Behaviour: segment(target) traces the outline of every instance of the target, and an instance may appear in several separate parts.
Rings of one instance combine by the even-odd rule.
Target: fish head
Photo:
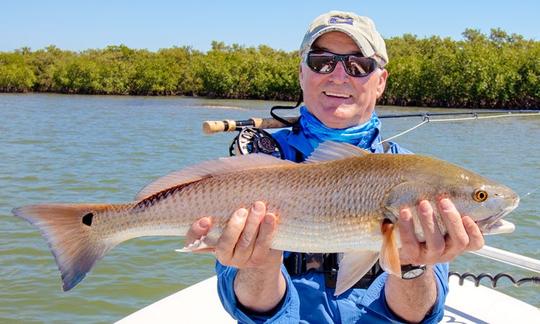
[[[502,219],[517,207],[519,203],[519,197],[511,188],[468,171],[464,171],[458,176],[459,181],[447,185],[446,187],[451,189],[447,191],[449,196],[462,216],[469,216],[474,220],[483,234],[494,234],[509,233],[513,232],[515,228],[514,224]]]

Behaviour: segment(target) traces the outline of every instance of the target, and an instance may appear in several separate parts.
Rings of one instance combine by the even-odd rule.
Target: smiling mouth
[[[347,99],[351,97],[351,95],[342,93],[326,91],[323,92],[326,96],[339,98],[346,99]]]

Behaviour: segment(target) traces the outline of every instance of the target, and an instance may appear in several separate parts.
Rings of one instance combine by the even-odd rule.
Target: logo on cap
[[[346,24],[353,25],[353,18],[349,17],[332,16],[329,20],[329,24]]]

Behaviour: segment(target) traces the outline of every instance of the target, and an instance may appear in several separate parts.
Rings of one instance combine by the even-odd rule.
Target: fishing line
[[[523,195],[520,194],[520,200],[523,201],[524,199],[532,194],[536,193],[540,188],[540,187],[537,187],[537,188]]]
[[[429,122],[429,119],[426,119],[419,124],[413,127],[395,135],[385,139],[381,141],[380,142],[379,144],[386,142],[399,137],[420,127]]]
[[[462,121],[475,120],[486,119],[503,118],[512,117],[533,116],[540,116],[540,113],[530,113],[510,114],[512,113],[495,115],[485,116],[480,116],[476,113],[475,112],[473,117],[451,118],[431,119],[432,122],[449,122]]]
[[[404,135],[430,122],[436,123],[451,122],[465,121],[486,119],[503,118],[511,117],[532,116],[540,116],[540,112],[528,113],[515,113],[509,112],[505,114],[501,114],[485,116],[479,116],[479,113],[475,112],[465,114],[472,114],[472,117],[448,118],[433,118],[429,117],[438,114],[429,114],[429,113],[414,115],[401,115],[403,116],[396,115],[380,116],[380,118],[388,118],[411,117],[423,117],[423,121],[420,123],[408,129],[381,141],[379,144],[389,141]]]

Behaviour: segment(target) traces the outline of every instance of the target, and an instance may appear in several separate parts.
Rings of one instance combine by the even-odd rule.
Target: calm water
[[[121,202],[133,199],[137,191],[152,179],[196,162],[227,155],[232,134],[202,135],[201,122],[208,119],[224,119],[267,116],[271,102],[212,100],[189,98],[161,98],[37,95],[0,95],[0,321],[45,322],[111,322],[176,291],[213,275],[213,257],[204,255],[180,255],[173,250],[183,245],[179,238],[146,238],[131,240],[112,250],[75,289],[67,293],[62,292],[58,270],[43,238],[25,221],[11,216],[11,209],[17,206],[40,202]],[[540,117],[521,117],[515,118],[445,124],[429,124],[400,138],[398,142],[415,152],[432,155],[460,164],[509,185],[522,195],[540,188]],[[487,244],[540,259],[540,189],[523,199],[519,208],[507,218],[518,226],[514,234],[487,237]],[[533,274],[467,254],[452,264],[452,269],[458,271],[491,272],[507,271],[519,278]],[[517,289],[503,281],[503,292],[516,296],[538,307],[540,303],[539,289],[530,285]],[[419,123],[419,119],[384,120],[383,135],[387,137]],[[426,111],[421,109],[381,107],[379,112]]]

